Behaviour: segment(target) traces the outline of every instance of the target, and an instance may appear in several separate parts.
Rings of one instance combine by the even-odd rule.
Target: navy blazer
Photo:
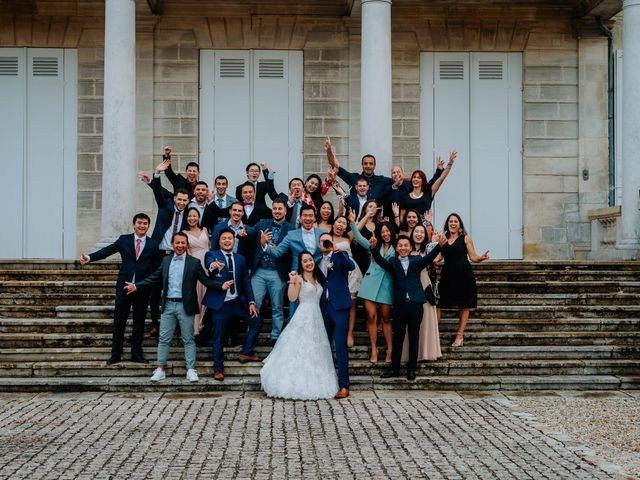
[[[172,224],[174,220],[175,209],[173,197],[170,192],[162,187],[160,178],[154,176],[150,183],[158,208],[158,212],[153,232],[151,236],[159,245],[161,242],[166,232]],[[182,223],[178,226],[177,231],[181,231],[188,228],[186,211],[182,216]]]
[[[197,290],[196,286],[198,280],[209,289],[214,289],[222,291],[222,285],[218,278],[207,276],[201,265],[200,260],[185,253],[185,263],[182,284],[182,302],[186,315],[194,315],[200,312],[200,307],[197,296]],[[155,285],[161,284],[164,292],[163,299],[162,310],[164,310],[166,303],[166,294],[168,287],[169,270],[174,254],[170,254],[165,256],[160,267],[144,280],[135,282],[136,289],[145,289]]]
[[[223,222],[216,225],[211,233],[211,244],[210,251],[219,250],[219,245],[218,245],[220,233],[223,230],[228,228],[228,220],[227,222]],[[247,237],[237,237],[236,235],[235,240],[238,246],[236,250],[238,254],[242,255],[246,260],[247,246]],[[247,232],[247,227],[245,224],[245,229]]]
[[[397,305],[405,303],[408,295],[409,301],[416,303],[424,304],[426,300],[420,277],[421,270],[425,268],[434,261],[441,249],[440,245],[438,245],[424,257],[420,255],[409,255],[409,264],[406,275],[398,257],[394,257],[387,260],[380,255],[379,248],[370,248],[374,261],[392,274],[394,282],[393,294],[394,304]]]
[[[137,260],[135,254],[135,245],[134,234],[129,234],[121,235],[115,242],[99,250],[90,254],[90,262],[101,260],[117,253],[121,256],[121,264],[116,283],[116,300],[127,294],[124,290],[125,282],[132,282],[135,276],[136,281],[142,280],[149,276],[156,269],[162,258],[162,254],[158,249],[158,243],[151,238],[147,236],[145,242],[146,243]]]
[[[332,265],[328,270],[326,279],[320,271],[321,278],[320,280],[323,286],[323,294],[321,298],[321,306],[323,309],[329,304],[338,310],[351,308],[352,302],[351,294],[349,290],[348,278],[349,272],[355,269],[355,264],[344,251],[331,253],[330,262]],[[327,299],[327,291],[329,299]]]
[[[253,257],[252,268],[253,273],[259,268],[262,257],[266,254],[259,243],[261,231],[272,231],[275,221],[273,218],[259,221],[256,225],[247,229],[248,234],[253,238],[257,239],[258,246]],[[291,270],[292,261],[290,251],[284,255],[275,259],[276,268],[281,279],[286,282],[288,275]],[[286,220],[281,224],[280,233],[278,238],[272,238],[271,242],[278,246],[282,242],[291,228],[290,224]]]
[[[233,257],[235,272],[235,281],[234,285],[239,298],[247,305],[255,302],[248,271],[244,257],[234,252]],[[214,269],[210,275],[222,284],[228,280],[232,279],[226,266],[227,260],[226,255],[222,250],[208,251],[205,257],[205,264],[207,268],[216,260],[225,266],[219,271]],[[202,303],[206,306],[214,310],[220,310],[223,306],[227,291],[208,289]]]

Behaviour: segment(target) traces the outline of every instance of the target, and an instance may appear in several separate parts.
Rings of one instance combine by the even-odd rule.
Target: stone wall
[[[607,152],[606,147],[606,40],[600,37],[578,39],[568,11],[557,9],[546,10],[527,6],[466,8],[419,7],[400,4],[393,9],[393,161],[410,171],[420,166],[420,51],[523,51],[524,66],[523,105],[523,174],[525,258],[578,258],[591,238],[587,210],[606,205]],[[187,162],[198,160],[199,49],[285,49],[304,51],[304,174],[325,172],[327,166],[322,144],[325,137],[330,135],[341,163],[352,170],[359,170],[361,150],[359,145],[360,43],[358,10],[350,17],[328,16],[236,14],[227,17],[210,10],[206,15],[170,7],[162,17],[151,16],[143,2],[138,7],[137,44],[137,169],[151,172],[164,145],[171,144],[174,149],[174,169],[182,171]],[[3,23],[0,46],[46,46],[78,48],[78,250],[87,251],[99,240],[102,168],[103,20],[99,2],[86,11],[70,13],[65,17],[17,16]],[[138,208],[153,214],[154,204],[147,186],[138,184]],[[582,169],[589,169],[589,180],[581,180]]]

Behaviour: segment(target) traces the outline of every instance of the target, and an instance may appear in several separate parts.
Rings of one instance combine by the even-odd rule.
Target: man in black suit
[[[172,146],[165,146],[163,157],[163,161],[168,161],[168,165],[165,172],[168,179],[172,185],[175,192],[180,189],[186,189],[189,193],[190,198],[195,195],[195,188],[199,179],[200,172],[198,163],[194,162],[189,162],[186,166],[185,171],[186,177],[180,174],[176,174],[173,170],[171,164]]]
[[[126,282],[142,281],[154,271],[159,262],[159,254],[158,245],[156,241],[146,236],[150,223],[150,219],[145,213],[138,213],[133,218],[133,227],[134,233],[120,236],[116,242],[88,255],[83,254],[79,257],[82,265],[104,259],[119,252],[122,261],[117,280],[112,341],[111,357],[106,361],[109,366],[120,362],[123,348],[124,335],[127,319],[133,307],[133,318],[131,346],[131,358],[134,363],[146,363],[142,347],[145,318],[149,300],[149,293],[139,293],[129,296],[125,295],[123,289]]]
[[[263,207],[266,207],[266,195],[269,195],[270,199],[273,200],[278,197],[274,184],[273,173],[269,171],[265,163],[261,164],[265,181],[261,182],[258,181],[260,174],[260,166],[255,163],[249,163],[246,168],[247,181],[254,185],[255,189],[255,203]],[[236,186],[235,196],[237,199],[241,199],[241,192],[243,184]]]
[[[416,372],[420,325],[423,313],[423,304],[427,301],[420,279],[420,272],[434,261],[440,251],[440,247],[446,240],[445,236],[435,237],[440,243],[431,252],[423,257],[419,255],[410,255],[412,248],[412,243],[408,236],[400,235],[397,239],[395,248],[397,256],[388,260],[383,258],[376,247],[377,243],[375,235],[370,239],[370,250],[375,261],[392,275],[394,281],[393,294],[393,345],[391,366],[382,374],[381,378],[387,378],[399,376],[400,363],[405,335],[408,329],[409,345],[409,359],[407,365],[407,380],[415,380]]]
[[[151,381],[160,381],[166,379],[165,368],[167,363],[171,341],[177,324],[179,324],[183,343],[187,373],[186,377],[191,383],[199,380],[195,369],[196,363],[196,349],[194,337],[194,315],[200,311],[200,307],[197,297],[197,280],[211,289],[222,291],[225,287],[217,278],[208,276],[203,269],[199,260],[187,254],[188,238],[185,233],[177,232],[172,239],[173,253],[164,258],[160,267],[145,279],[141,281],[131,282],[125,282],[124,290],[129,294],[139,291],[143,291],[155,285],[162,285],[164,293],[157,358],[158,367],[154,372]]]
[[[253,226],[261,220],[270,218],[271,214],[270,209],[263,205],[261,205],[255,201],[255,188],[253,184],[249,182],[245,182],[242,186],[241,190],[241,194],[244,210],[243,222],[249,226]]]

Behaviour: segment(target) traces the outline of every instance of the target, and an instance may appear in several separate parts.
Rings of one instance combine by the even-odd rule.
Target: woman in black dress
[[[442,309],[457,309],[459,313],[459,324],[452,347],[462,347],[464,331],[470,314],[470,309],[475,309],[477,305],[477,295],[475,278],[469,261],[476,263],[489,259],[488,250],[481,255],[476,253],[471,237],[466,234],[462,220],[457,213],[451,213],[447,218],[444,227],[444,231],[447,241],[442,247],[438,259],[444,259],[439,286],[440,297],[437,311],[439,320]]]

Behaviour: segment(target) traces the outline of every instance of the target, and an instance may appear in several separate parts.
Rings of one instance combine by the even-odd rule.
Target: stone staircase
[[[350,372],[354,389],[550,390],[555,389],[602,390],[640,388],[640,264],[631,262],[506,262],[492,261],[475,267],[479,291],[479,307],[472,315],[465,337],[465,346],[455,350],[449,348],[458,321],[452,315],[444,316],[440,326],[443,358],[437,362],[420,364],[416,382],[407,382],[404,378],[385,380],[378,378],[386,364],[370,365],[362,308],[359,312],[356,328],[356,345],[350,353]],[[110,367],[104,363],[109,356],[115,279],[118,265],[114,263],[97,263],[83,268],[71,262],[43,261],[0,262],[0,391],[170,391],[259,390],[259,364],[236,363],[239,348],[226,349],[225,378],[223,384],[212,380],[209,348],[198,349],[198,369],[202,380],[194,385],[186,382],[180,342],[175,339],[168,368],[169,379],[153,385],[147,380],[155,366],[126,362]],[[268,338],[271,323],[267,317],[258,346],[258,355],[264,357],[269,353]],[[145,350],[148,358],[155,359],[155,338],[145,338]],[[378,345],[385,346],[381,336]],[[384,360],[384,347],[379,356]]]

